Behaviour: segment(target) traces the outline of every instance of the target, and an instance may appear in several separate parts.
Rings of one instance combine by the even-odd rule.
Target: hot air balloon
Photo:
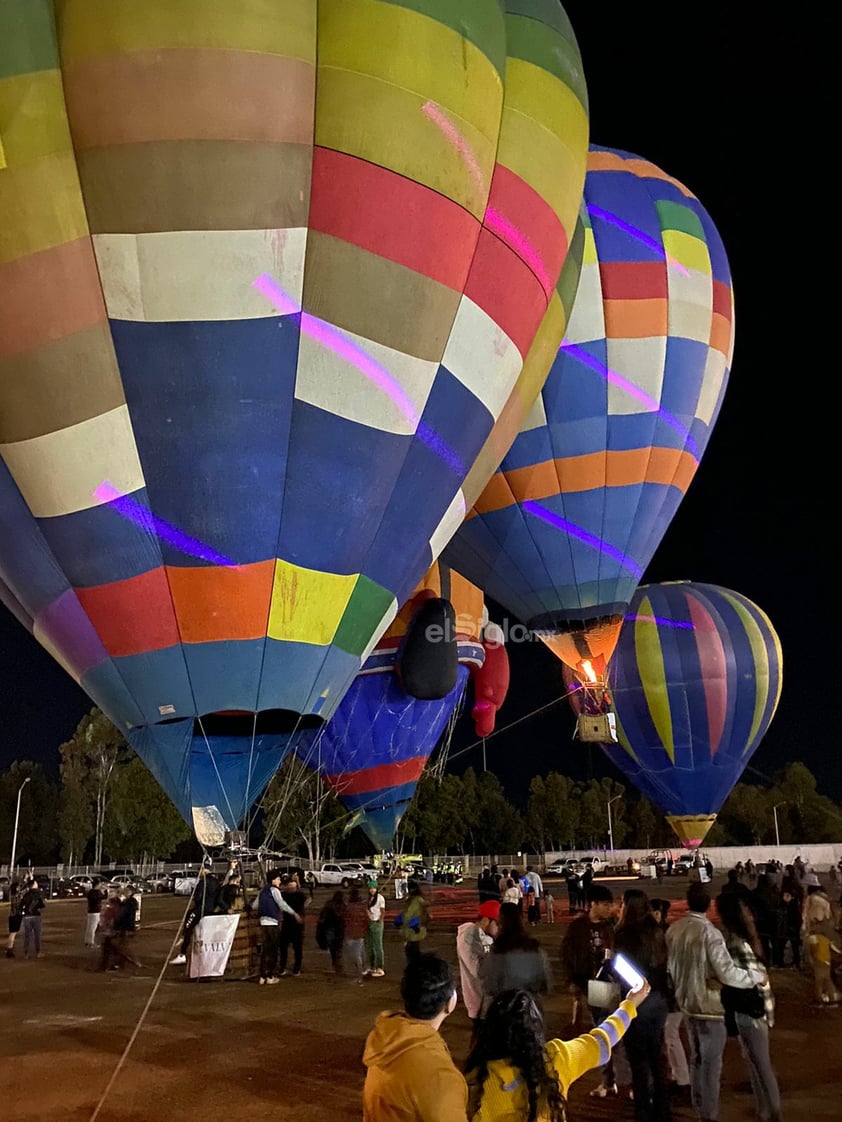
[[[297,747],[300,760],[319,771],[350,813],[348,828],[357,824],[380,852],[390,850],[396,832],[430,756],[460,710],[470,678],[482,672],[486,654],[482,638],[486,615],[480,590],[444,566],[433,565],[369,657],[327,725],[312,744]],[[401,668],[408,653],[415,667],[415,681],[438,682],[438,689],[413,690]],[[446,624],[423,622],[444,603],[449,610]]]
[[[609,685],[619,742],[603,745],[605,752],[622,773],[663,812],[679,838],[688,848],[700,844],[770,725],[780,697],[782,682],[782,653],[780,641],[767,615],[744,595],[710,584],[678,582],[642,586],[635,592],[609,671]]]
[[[584,260],[567,335],[545,383],[509,452],[447,548],[444,559],[534,631],[579,678],[601,684],[631,598],[695,473],[718,415],[728,377],[733,345],[733,296],[726,251],[708,214],[689,190],[651,163],[628,153],[591,147],[585,189],[587,223]]]
[[[412,4],[346,0],[134,0],[3,0],[0,13],[0,573],[7,602],[125,735],[206,845],[219,844],[254,802],[296,736],[308,735],[330,717],[371,650],[464,516],[462,487],[518,381],[547,320],[580,206],[587,151],[587,108],[578,49],[562,8],[536,0],[413,0]]]

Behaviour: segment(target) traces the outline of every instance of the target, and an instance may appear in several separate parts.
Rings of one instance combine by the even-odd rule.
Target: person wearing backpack
[[[305,919],[283,900],[280,888],[282,874],[280,870],[272,870],[268,875],[267,884],[259,891],[257,908],[261,933],[261,957],[259,979],[259,984],[277,984],[280,980],[278,972],[278,964],[280,948],[280,918],[282,913],[295,917],[296,922],[303,924]]]
[[[43,957],[41,947],[41,913],[46,904],[37,881],[33,879],[28,882],[26,890],[21,898],[22,925],[24,945],[24,958],[30,958],[31,947],[37,959]]]

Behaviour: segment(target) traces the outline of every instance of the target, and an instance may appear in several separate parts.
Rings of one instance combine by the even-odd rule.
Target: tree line
[[[93,865],[199,857],[200,852],[190,829],[124,737],[96,707],[80,721],[71,739],[60,746],[59,781],[52,780],[39,763],[18,760],[0,775],[0,864],[9,861],[18,793],[25,779],[17,841],[18,863]],[[676,840],[662,814],[643,796],[611,777],[578,782],[558,772],[533,777],[524,806],[513,804],[496,774],[470,768],[461,775],[425,772],[401,821],[395,849],[432,854],[480,854],[598,849],[610,844],[607,802],[611,803],[614,848],[675,848]],[[249,841],[317,861],[372,851],[358,821],[312,770],[290,755],[273,778],[248,825]],[[781,844],[837,842],[842,838],[842,807],[818,792],[816,779],[802,762],[791,762],[764,788],[746,783],[737,783],[706,840],[708,845],[775,844],[775,810]]]

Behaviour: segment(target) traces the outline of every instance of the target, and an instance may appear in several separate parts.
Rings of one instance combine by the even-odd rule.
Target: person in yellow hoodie
[[[456,984],[449,964],[438,955],[421,953],[408,962],[400,985],[404,1011],[380,1013],[365,1045],[362,1061],[367,1069],[363,1093],[363,1122],[467,1122],[467,1086],[439,1032],[440,1026],[453,1011],[457,1002]]]
[[[588,1071],[605,1065],[613,1049],[624,1034],[651,989],[647,981],[637,992],[630,992],[617,1010],[591,1031],[570,1041],[546,1040],[542,1014],[532,997],[526,990],[509,990],[499,995],[492,1004],[482,1025],[479,1038],[465,1065],[469,1090],[468,1116],[471,1122],[566,1122],[566,1099],[570,1086]]]

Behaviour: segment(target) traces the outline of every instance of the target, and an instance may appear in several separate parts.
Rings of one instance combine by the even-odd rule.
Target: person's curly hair
[[[537,1122],[539,1107],[546,1122],[565,1122],[565,1100],[555,1072],[546,1062],[546,1039],[543,1018],[532,996],[525,990],[507,990],[495,998],[479,1028],[478,1038],[466,1061],[464,1071],[475,1079],[480,1097],[487,1077],[489,1063],[496,1060],[506,1061],[519,1071],[526,1085],[528,1096],[528,1111],[525,1122]]]

